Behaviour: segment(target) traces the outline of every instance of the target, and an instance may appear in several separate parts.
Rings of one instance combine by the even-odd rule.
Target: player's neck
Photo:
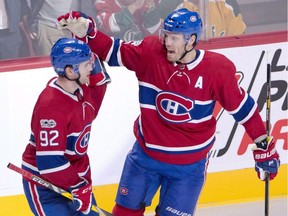
[[[188,64],[194,61],[196,57],[196,51],[194,48],[193,50],[187,53],[186,54],[179,62],[179,63],[184,64]]]
[[[74,94],[74,93],[79,87],[79,85],[74,81],[68,80],[67,78],[63,77],[58,77],[57,82],[56,80],[57,85],[58,85],[65,91],[69,93]]]

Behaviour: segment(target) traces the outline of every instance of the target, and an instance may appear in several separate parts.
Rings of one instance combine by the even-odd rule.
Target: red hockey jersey
[[[31,123],[31,134],[29,142],[22,156],[23,162],[23,166],[27,169],[33,170],[35,174],[40,174],[42,178],[63,189],[68,190],[82,182],[83,184],[83,178],[91,183],[91,177],[89,159],[87,153],[88,144],[89,140],[92,121],[96,118],[106,90],[106,85],[89,87],[85,85],[82,85],[79,92],[82,95],[76,96],[65,91],[55,83],[57,78],[53,78],[42,92],[39,97],[34,108]]]
[[[223,55],[208,51],[198,50],[196,60],[189,64],[179,64],[168,61],[166,57],[166,50],[159,37],[151,36],[147,37],[142,41],[135,41],[130,43],[106,36],[102,32],[98,31],[96,37],[89,42],[91,49],[98,54],[99,57],[106,61],[112,66],[125,66],[130,70],[135,72],[139,82],[139,100],[141,113],[135,122],[134,129],[135,136],[147,154],[156,159],[164,162],[176,164],[186,164],[195,162],[206,156],[207,152],[211,149],[215,139],[216,121],[213,115],[213,110],[217,100],[234,118],[238,122],[244,125],[248,133],[253,140],[265,133],[265,129],[257,108],[257,104],[254,101],[238,84],[235,75],[236,69],[233,63]],[[257,124],[257,128],[253,127]]]

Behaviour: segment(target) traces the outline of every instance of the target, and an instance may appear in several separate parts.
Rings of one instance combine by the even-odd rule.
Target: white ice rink
[[[238,204],[229,205],[225,205],[210,207],[202,207],[198,208],[195,215],[193,216],[265,216],[264,211],[264,201],[259,201],[257,202],[250,202]],[[275,198],[269,200],[269,216],[288,216],[288,198]],[[154,214],[152,213],[151,214],[147,214],[144,216],[153,216]]]

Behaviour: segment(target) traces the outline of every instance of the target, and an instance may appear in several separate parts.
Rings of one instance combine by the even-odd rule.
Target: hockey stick
[[[37,176],[28,171],[16,166],[16,165],[10,163],[6,166],[10,169],[20,174],[24,177],[32,182],[36,183],[40,185],[50,189],[59,194],[71,200],[72,200],[72,195],[68,192],[56,186],[49,182],[48,182]],[[99,207],[95,205],[92,205],[91,210],[92,210],[104,216],[112,216],[114,215],[108,212],[109,211],[104,210]]]
[[[271,105],[271,66],[268,62],[267,67],[267,84],[266,82],[267,88],[266,107],[266,132],[269,137],[270,133],[270,123]],[[265,216],[269,216],[269,176],[268,172],[265,172]]]

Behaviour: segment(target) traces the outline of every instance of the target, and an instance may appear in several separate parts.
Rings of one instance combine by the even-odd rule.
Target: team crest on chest
[[[190,111],[192,110],[194,105],[194,101],[192,99],[186,98],[175,93],[166,91],[161,91],[156,97],[156,108],[160,116],[166,120],[173,123],[181,123],[186,122],[191,120],[192,118]]]

